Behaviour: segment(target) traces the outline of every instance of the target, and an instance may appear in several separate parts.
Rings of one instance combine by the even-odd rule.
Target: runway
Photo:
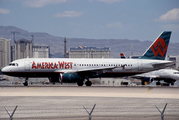
[[[116,120],[123,119],[144,119],[148,120],[153,119],[160,119],[160,114],[156,108],[155,105],[159,107],[161,111],[164,107],[166,103],[168,103],[165,112],[165,119],[179,119],[179,87],[118,87],[96,86],[87,87],[85,86],[81,87],[75,86],[49,86],[41,87],[43,86],[15,87],[14,86],[8,87],[4,87],[0,86],[0,119],[8,119],[8,115],[5,110],[4,106],[12,112],[16,105],[19,105],[14,115],[13,119],[59,119],[57,120],[66,119],[81,119],[88,120],[88,113],[84,110],[83,105],[90,111],[95,103],[96,106],[92,114],[92,118],[97,120],[101,119],[112,119]]]
[[[179,88],[177,87],[123,87],[117,87],[97,86],[93,86],[89,87],[83,86],[84,87],[72,86],[46,86],[42,87],[37,86],[23,87],[15,87],[11,86],[13,87],[0,87],[0,96],[74,96],[93,97],[126,97],[145,98],[168,98],[179,99]]]

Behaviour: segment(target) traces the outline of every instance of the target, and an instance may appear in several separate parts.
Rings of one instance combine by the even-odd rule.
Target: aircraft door
[[[30,70],[30,65],[29,60],[25,60],[24,62],[24,66],[25,68],[23,69],[27,70]]]
[[[143,69],[143,65],[142,61],[138,61],[138,71],[142,71]]]

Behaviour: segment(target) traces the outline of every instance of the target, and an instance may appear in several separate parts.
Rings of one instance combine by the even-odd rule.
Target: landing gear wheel
[[[144,81],[142,81],[141,84],[144,85],[145,85]]]
[[[175,84],[172,82],[171,85],[172,86]]]
[[[24,86],[28,86],[28,82],[24,82],[24,84],[23,82]]]
[[[25,80],[24,84],[23,82],[24,86],[28,86],[28,77],[26,77]]]
[[[77,84],[79,86],[83,86],[84,82],[83,84],[83,81],[78,81]]]
[[[91,86],[92,84],[92,82],[90,81],[86,81],[85,84],[87,86]]]
[[[156,82],[156,85],[161,85],[161,83],[160,82]]]

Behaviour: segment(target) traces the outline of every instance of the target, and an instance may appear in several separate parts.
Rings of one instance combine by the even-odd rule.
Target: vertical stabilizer
[[[125,55],[123,54],[125,53],[120,53],[121,60],[122,59],[126,59]]]
[[[151,59],[164,60],[167,52],[168,47],[171,34],[171,31],[166,31],[162,32],[159,36],[151,45],[146,51],[139,59]]]

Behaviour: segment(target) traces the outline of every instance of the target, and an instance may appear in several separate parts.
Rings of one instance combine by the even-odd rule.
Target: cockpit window
[[[9,66],[18,66],[18,63],[10,63]]]

